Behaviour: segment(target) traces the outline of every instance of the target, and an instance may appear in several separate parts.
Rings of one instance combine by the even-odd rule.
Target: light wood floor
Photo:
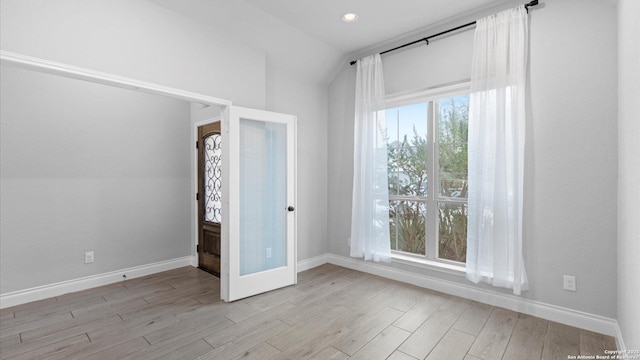
[[[567,359],[569,355],[595,355],[616,347],[613,338],[525,315],[327,264],[301,273],[297,285],[228,304],[219,301],[219,279],[190,266],[128,281],[0,310],[0,358],[5,359],[352,359],[465,359]]]

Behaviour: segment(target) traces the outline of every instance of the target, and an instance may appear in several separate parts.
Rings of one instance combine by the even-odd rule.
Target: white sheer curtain
[[[466,266],[467,279],[475,283],[483,281],[499,287],[511,288],[516,296],[528,287],[522,251],[523,172],[525,132],[525,98],[528,40],[528,15],[523,5],[479,20],[476,25],[472,64],[469,118],[468,236]]]
[[[350,255],[368,260],[381,261],[390,261],[389,209],[388,200],[386,129],[384,87],[382,64],[380,55],[376,54],[359,60],[357,64],[354,139],[354,167]]]

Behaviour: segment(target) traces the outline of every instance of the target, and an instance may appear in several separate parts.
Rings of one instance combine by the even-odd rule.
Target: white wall
[[[285,73],[307,83],[322,83],[326,86],[331,79],[327,74],[336,70],[338,61],[344,55],[325,43],[305,33],[247,1],[209,0],[149,0],[153,2],[184,15],[192,20],[200,21],[209,25],[218,32],[225,34],[228,38],[265,51],[267,59],[267,73],[275,66],[283,69]]]
[[[0,128],[0,198],[0,294],[191,255],[190,228],[189,103],[183,101],[10,67],[1,66]],[[95,251],[95,263],[84,265],[83,256],[85,251]]]
[[[525,260],[531,289],[522,296],[530,299],[612,318],[616,318],[616,212],[617,134],[616,130],[617,86],[616,9],[614,3],[598,0],[556,0],[530,11],[530,106],[528,117],[525,180]],[[345,65],[330,87],[329,135],[329,252],[348,257],[347,239],[350,230],[353,132],[353,95],[355,68]],[[469,78],[472,34],[462,33],[431,44],[383,56],[387,93],[408,91]],[[395,263],[391,266],[448,280],[471,284],[462,278]],[[574,293],[562,290],[563,274],[576,275],[578,291]]]
[[[186,0],[178,2],[170,0],[153,0],[153,2],[207,24],[212,24],[219,31],[225,31],[230,38],[265,51],[265,110],[297,115],[298,123],[298,197],[297,201],[298,229],[298,259],[303,260],[326,253],[327,245],[327,115],[328,109],[327,98],[328,74],[334,70],[341,55],[336,50],[265,12],[243,1],[205,0]]]
[[[16,180],[10,169],[5,173],[5,163],[29,164],[31,159],[26,152],[4,151],[4,137],[28,144],[29,138],[22,132],[15,136],[3,131],[2,210],[2,294],[118,269],[143,265],[193,254],[190,222],[192,191],[189,153],[191,149],[189,104],[184,104],[186,113],[172,127],[162,126],[160,135],[168,140],[172,154],[158,153],[162,158],[179,156],[175,149],[181,146],[180,162],[173,161],[149,189],[149,176],[123,170],[103,160],[100,175],[106,179],[117,178],[119,182],[95,180],[93,174],[85,174],[85,154],[63,156],[62,173],[41,173],[34,196],[18,202],[30,180]],[[238,105],[265,108],[265,51],[242,44],[211,28],[147,1],[128,1],[124,0],[94,1],[61,0],[53,2],[36,0],[23,1],[3,0],[0,4],[0,42],[2,50],[14,52],[231,100]],[[135,153],[145,146],[155,146],[155,140],[143,136],[148,126],[162,124],[158,122],[130,121],[126,123],[114,123],[114,133],[122,133],[127,140],[118,144],[122,153]],[[46,208],[62,226],[53,227],[49,221],[32,236],[23,230],[31,218],[24,204],[31,206],[42,196],[51,205]],[[34,128],[51,126],[50,116],[31,116],[38,107],[27,113],[8,114],[3,107],[2,121],[23,121]],[[57,141],[63,144],[100,140],[85,127],[74,131],[57,131]],[[83,110],[95,99],[102,105],[124,110],[131,106],[132,116],[140,110],[136,107],[107,101],[115,97],[95,96],[89,99],[75,100]],[[47,271],[43,276],[33,270],[32,253],[38,245],[48,250],[44,254],[53,255],[41,263]],[[94,115],[86,112],[71,112],[63,109],[60,121],[81,122]],[[79,257],[90,247],[96,251],[96,263],[91,266],[78,266]],[[68,203],[65,199],[76,195],[75,187],[81,193],[100,194]],[[63,94],[65,87],[59,85],[50,96],[43,92],[40,97],[53,99]],[[77,173],[90,179],[62,184],[61,178],[72,178]],[[150,214],[159,214],[159,222],[172,228],[158,228]],[[9,102],[12,90],[2,92],[2,102]],[[151,204],[149,216],[140,204]],[[157,105],[158,109],[175,104],[171,99],[164,105]],[[109,206],[103,208],[99,202],[104,196]],[[109,222],[100,220],[106,210]],[[44,236],[44,229],[56,229]],[[2,86],[10,86],[2,76]],[[70,95],[86,94],[77,90]],[[83,224],[78,229],[72,227],[77,223]],[[167,163],[155,161],[156,166]]]
[[[565,0],[545,3],[546,7],[531,14],[530,82],[531,86],[530,123],[527,140],[528,152],[525,186],[529,190],[526,196],[525,250],[532,296],[542,301],[612,318],[616,316],[616,264],[617,212],[616,208],[617,136],[617,59],[616,10],[615,3],[597,0],[580,1]],[[562,274],[576,275],[578,292],[562,291]]]
[[[401,51],[384,57],[385,90],[387,94],[400,93],[413,90],[419,90],[431,87],[438,86],[452,82],[468,80],[470,76],[470,69],[474,31],[470,30],[433,41],[427,46],[421,44],[408,51]],[[424,72],[417,69],[429,69]]]
[[[637,302],[640,297],[640,216],[640,168],[639,164],[640,142],[640,69],[638,65],[640,61],[640,2],[633,0],[620,0],[618,4],[618,33],[619,37],[618,48],[619,71],[618,78],[619,112],[618,135],[618,277],[618,300],[617,316],[627,349],[640,349],[640,307]]]
[[[277,68],[269,68],[267,79],[267,110],[297,115],[297,205],[296,209],[298,222],[298,260],[302,260],[327,253],[327,182],[328,178],[327,169],[327,125],[328,109],[327,86],[303,81]]]
[[[297,115],[298,151],[297,155],[298,175],[297,207],[298,231],[298,261],[327,253],[327,119],[328,115],[327,82],[326,74],[339,56],[335,50],[266,13],[243,2],[190,0],[180,4],[166,0],[154,0],[154,2],[202,22],[215,24],[216,29],[230,30],[229,37],[238,41],[263,49],[265,53],[265,110]],[[229,14],[243,13],[241,22]]]
[[[177,14],[148,1],[104,0],[1,0],[0,5],[0,42],[2,50],[15,52],[45,59],[204,94],[233,101],[237,105],[265,108],[265,51],[229,39],[227,34]]]
[[[61,0],[53,2],[40,0],[1,0],[0,5],[0,43],[3,50],[10,51],[231,100],[236,105],[290,113],[298,116],[299,165],[298,188],[298,233],[299,237],[298,260],[326,253],[327,196],[326,151],[327,96],[326,81],[319,73],[326,73],[339,55],[327,46],[296,32],[259,10],[252,8],[251,19],[258,19],[263,27],[252,24],[243,30],[207,24],[206,20],[182,15],[150,1],[105,0],[101,1]],[[106,270],[94,265],[89,272],[66,271],[66,264],[61,264],[49,264],[50,274],[36,284],[49,284],[53,281],[68,280],[89,274],[99,274]],[[119,247],[120,258],[113,262],[116,269],[124,263],[132,266],[148,264],[150,260]],[[86,251],[76,243],[69,243],[63,233],[47,239],[52,245],[65,246],[70,254]],[[229,19],[238,16],[234,3],[215,8],[216,15]],[[74,222],[79,212],[61,207],[57,215],[66,222]],[[2,247],[18,247],[25,237],[5,237],[3,232]],[[9,288],[0,292],[31,288],[35,283],[18,279]],[[184,201],[191,201],[194,192],[190,183],[188,188],[176,190]],[[14,252],[16,262],[30,262],[27,254]],[[73,142],[77,133],[65,133],[60,141]],[[13,213],[13,208],[5,213],[16,219],[27,217],[25,213]],[[98,232],[102,225],[93,223],[85,232]],[[182,131],[190,132],[192,127],[187,117]],[[50,186],[58,181],[55,177],[42,178]],[[161,258],[165,260],[176,256],[176,252],[166,252]],[[131,246],[139,247],[144,243],[130,238]],[[309,49],[321,51],[321,56],[311,57]],[[22,162],[23,154],[17,154],[10,161]],[[296,36],[278,40],[274,39],[284,33]],[[188,137],[185,144],[189,153],[193,142]],[[181,251],[179,256],[193,254],[193,248],[187,248],[186,254]],[[188,228],[185,234],[193,241],[194,235]],[[287,41],[293,41],[297,46],[285,47]],[[300,56],[314,61],[298,61]],[[295,63],[295,72],[288,69]],[[39,117],[34,122],[46,121]],[[127,143],[126,149],[134,151]],[[135,133],[141,129],[129,129]],[[95,252],[98,260],[101,253]]]

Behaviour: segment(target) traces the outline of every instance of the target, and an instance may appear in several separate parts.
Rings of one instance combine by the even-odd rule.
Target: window
[[[390,100],[386,113],[387,125],[387,134],[391,247],[393,255],[407,255],[415,259],[423,259],[447,262],[464,263],[466,256],[467,226],[467,146],[469,95],[458,88],[457,92],[449,91],[435,95],[423,94],[421,98],[413,97],[409,100]]]
[[[204,138],[204,152],[205,156],[204,165],[204,183],[205,203],[204,220],[210,222],[221,223],[221,206],[222,208],[221,195],[221,137],[220,133],[214,133]]]

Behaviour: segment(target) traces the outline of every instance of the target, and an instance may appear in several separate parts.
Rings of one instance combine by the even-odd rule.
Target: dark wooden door
[[[219,276],[220,272],[221,234],[221,208],[222,204],[221,193],[221,139],[220,122],[198,127],[198,214],[199,222],[198,255],[199,268]]]

